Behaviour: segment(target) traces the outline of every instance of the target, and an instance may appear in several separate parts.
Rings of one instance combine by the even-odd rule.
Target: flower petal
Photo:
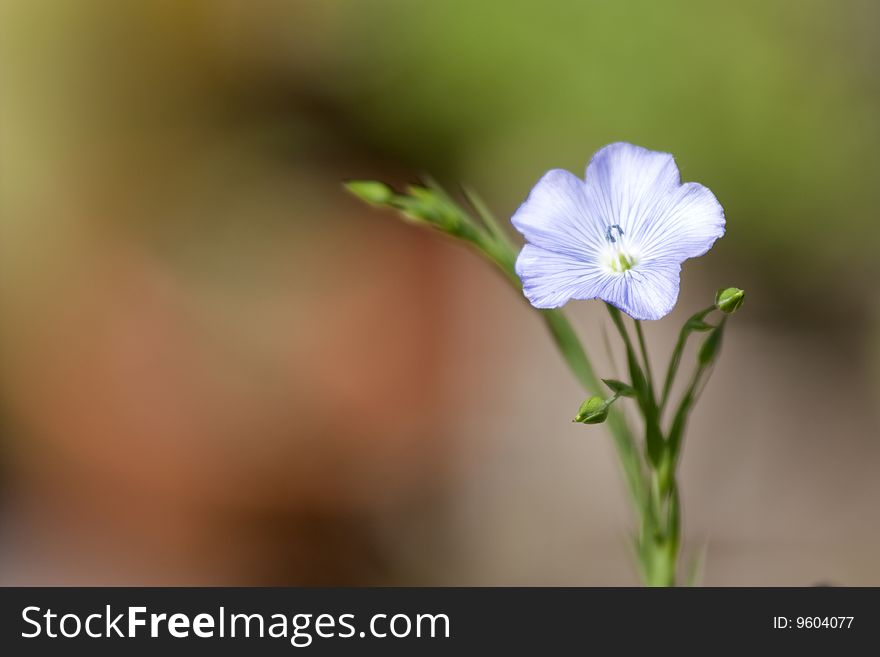
[[[717,239],[723,235],[725,222],[723,210],[710,190],[696,183],[681,184],[679,171],[671,154],[648,150],[628,143],[615,143],[600,149],[588,164],[586,180],[590,195],[596,199],[594,204],[604,215],[607,224],[619,224],[632,243],[638,245],[643,260],[667,259],[681,261],[705,254]]]
[[[723,209],[712,192],[707,188],[697,183],[690,182],[682,185],[667,196],[666,203],[653,214],[646,216],[635,239],[640,243],[645,261],[660,260],[673,260],[678,262],[704,255],[725,232],[725,219]]]
[[[676,262],[658,262],[620,274],[613,273],[569,255],[556,253],[527,243],[520,253],[516,263],[516,271],[523,283],[524,293],[532,305],[538,308],[553,308],[562,306],[570,300],[600,299],[615,306],[635,319],[656,320],[668,314],[674,306],[679,295],[680,264]]]
[[[619,224],[628,236],[634,237],[645,216],[654,208],[664,205],[665,197],[680,184],[680,175],[671,154],[653,151],[629,143],[619,142],[605,146],[595,153],[588,164],[586,172],[586,183],[607,225]]]
[[[604,228],[587,193],[585,182],[566,170],[556,169],[546,173],[534,187],[525,201],[517,210],[511,219],[512,224],[532,244],[552,252],[585,258],[594,259],[594,255],[603,245]]]
[[[516,272],[522,281],[524,293],[532,305],[538,308],[553,308],[562,306],[571,299],[586,299],[595,298],[606,283],[607,274],[594,264],[584,261],[582,256],[560,253],[527,243],[520,252],[516,262]]]
[[[626,272],[621,275],[612,275],[605,286],[597,296],[637,320],[657,320],[671,312],[677,301],[679,294],[681,265],[677,262],[668,261],[647,264]]]

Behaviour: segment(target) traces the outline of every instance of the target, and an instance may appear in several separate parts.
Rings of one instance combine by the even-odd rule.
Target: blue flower
[[[525,296],[537,308],[560,307],[571,299],[602,299],[636,319],[657,320],[670,312],[678,299],[681,262],[705,254],[725,231],[724,211],[710,190],[696,182],[682,183],[673,156],[625,143],[614,143],[600,149],[588,164],[585,182],[566,170],[550,170],[539,181],[510,220],[527,241],[516,262],[516,271],[523,283]]]

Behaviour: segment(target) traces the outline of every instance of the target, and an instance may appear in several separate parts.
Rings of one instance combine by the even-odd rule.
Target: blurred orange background
[[[569,422],[582,397],[533,313],[491,268],[461,246],[358,204],[341,190],[345,178],[380,178],[400,185],[428,171],[452,187],[460,181],[479,189],[500,217],[508,217],[545,169],[564,166],[580,174],[593,150],[619,139],[675,153],[685,178],[711,186],[728,212],[728,235],[703,259],[685,265],[680,303],[670,319],[647,326],[653,352],[670,350],[678,325],[720,286],[741,285],[749,298],[729,329],[724,353],[691,424],[683,467],[686,558],[707,550],[703,583],[711,585],[880,585],[880,394],[880,305],[876,289],[880,154],[877,6],[867,2],[641,2],[445,3],[200,0],[34,2],[0,1],[0,582],[6,584],[233,584],[612,585],[637,583],[628,551],[629,508],[606,433]],[[600,304],[578,303],[569,308],[600,373],[611,377]]]

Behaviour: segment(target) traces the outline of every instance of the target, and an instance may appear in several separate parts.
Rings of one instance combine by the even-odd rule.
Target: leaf
[[[628,397],[634,397],[637,395],[635,388],[621,381],[613,379],[601,379],[612,391],[621,396]]]
[[[691,333],[695,332],[713,330],[714,326],[705,322],[704,318],[716,308],[713,305],[698,312],[690,317],[681,328],[678,339],[672,354],[668,367],[660,403],[660,408],[665,409],[681,360],[686,343]]]
[[[677,455],[680,448],[682,438],[687,421],[689,413],[698,395],[698,386],[703,376],[710,367],[720,350],[724,328],[726,324],[726,316],[713,331],[709,333],[700,348],[698,354],[698,366],[693,378],[681,401],[673,419],[668,436],[668,444],[672,454]]]
[[[685,325],[685,329],[688,331],[697,331],[702,332],[710,330],[716,326],[705,322],[698,319],[691,318]]]
[[[467,187],[463,187],[462,190],[465,196],[480,218],[494,239],[506,244],[510,244],[510,238],[498,222],[494,216],[476,192]]]
[[[698,362],[701,367],[707,367],[712,363],[719,353],[722,341],[724,325],[726,320],[722,320],[716,328],[711,332],[708,335],[701,346],[698,355]]]

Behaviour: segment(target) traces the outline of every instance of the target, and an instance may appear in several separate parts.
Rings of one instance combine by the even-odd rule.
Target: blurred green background
[[[0,10],[0,374],[3,415],[2,581],[13,583],[191,583],[633,584],[625,546],[629,519],[607,438],[566,421],[582,399],[532,316],[489,268],[455,245],[360,206],[341,191],[345,178],[381,178],[400,185],[426,171],[452,187],[461,182],[477,189],[502,218],[509,216],[544,170],[561,166],[581,174],[592,152],[622,139],[675,154],[684,178],[710,186],[727,211],[728,232],[707,257],[685,266],[682,298],[672,319],[648,327],[655,350],[669,348],[678,322],[722,285],[744,286],[749,296],[692,429],[683,470],[688,553],[709,545],[707,584],[878,584],[880,316],[877,207],[880,200],[880,5],[867,1],[796,0],[717,2],[212,1],[2,0]],[[578,303],[572,311],[602,372],[601,309]]]

